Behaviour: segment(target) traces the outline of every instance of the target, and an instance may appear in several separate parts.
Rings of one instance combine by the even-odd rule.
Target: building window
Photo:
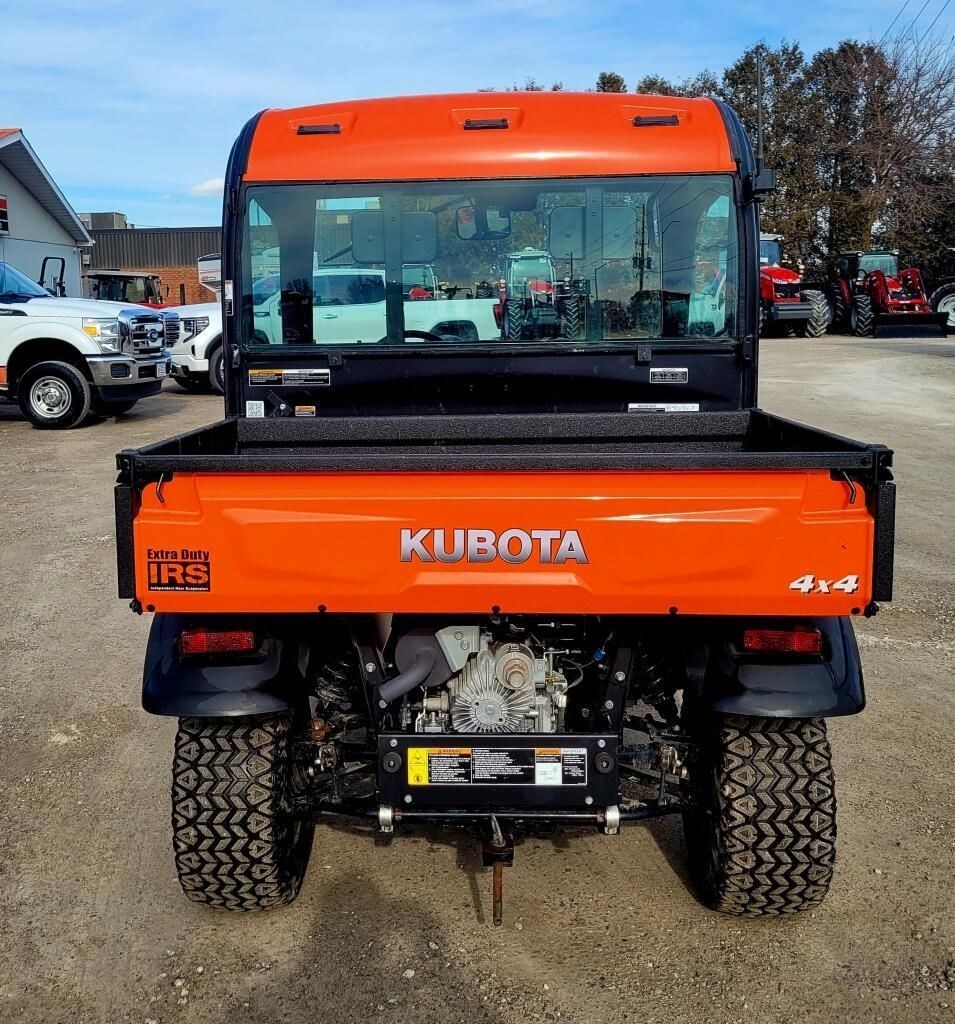
[[[8,203],[6,195],[0,195],[0,234],[9,232],[8,209]]]

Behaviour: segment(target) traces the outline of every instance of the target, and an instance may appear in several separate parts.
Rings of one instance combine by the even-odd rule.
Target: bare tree
[[[819,84],[830,111],[840,114],[831,123],[826,148],[835,167],[844,170],[854,181],[839,181],[841,194],[833,196],[837,208],[829,213],[855,229],[856,237],[844,241],[866,247],[876,239],[896,243],[905,233],[905,226],[943,213],[955,200],[952,190],[953,146],[955,139],[955,65],[950,46],[941,39],[904,34],[880,44],[845,44],[817,56],[818,63],[827,65]]]

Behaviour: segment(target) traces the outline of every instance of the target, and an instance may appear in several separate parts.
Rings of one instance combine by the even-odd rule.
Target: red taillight
[[[804,627],[790,630],[776,629],[748,629],[743,632],[743,649],[747,651],[804,655],[818,655],[823,653],[823,637],[818,629]]]
[[[250,652],[256,650],[257,646],[254,632],[250,630],[235,630],[213,631],[202,628],[184,629],[180,636],[180,650],[183,655],[205,655],[209,654]]]
[[[493,314],[498,328],[502,327],[503,321],[503,307],[501,303],[495,303],[492,307]]]

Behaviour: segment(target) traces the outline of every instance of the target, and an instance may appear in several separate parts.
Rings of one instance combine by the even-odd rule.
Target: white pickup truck
[[[316,340],[324,344],[350,344],[357,340],[375,341],[385,333],[385,274],[379,269],[337,266],[316,268],[313,272],[313,301]],[[408,267],[405,274],[405,327],[411,331],[464,341],[476,341],[501,335],[493,312],[498,299],[467,299],[433,298],[440,293],[431,268]],[[178,307],[182,330],[179,341],[172,350],[172,374],[186,390],[210,389],[223,393],[222,309],[217,302]],[[255,328],[264,343],[279,344],[283,333],[277,273],[259,279],[252,288]]]
[[[111,302],[54,296],[11,266],[0,261],[0,397],[17,402],[25,418],[37,429],[68,429],[79,425],[90,415],[118,415],[129,411],[139,399],[158,394],[170,369],[170,357],[164,346],[173,343],[178,337],[178,318],[175,313]]]

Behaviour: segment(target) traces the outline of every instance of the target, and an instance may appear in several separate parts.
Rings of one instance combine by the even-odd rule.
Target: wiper
[[[28,301],[32,298],[41,297],[31,293],[9,292],[0,293],[0,301],[9,302],[13,302],[19,300]]]

